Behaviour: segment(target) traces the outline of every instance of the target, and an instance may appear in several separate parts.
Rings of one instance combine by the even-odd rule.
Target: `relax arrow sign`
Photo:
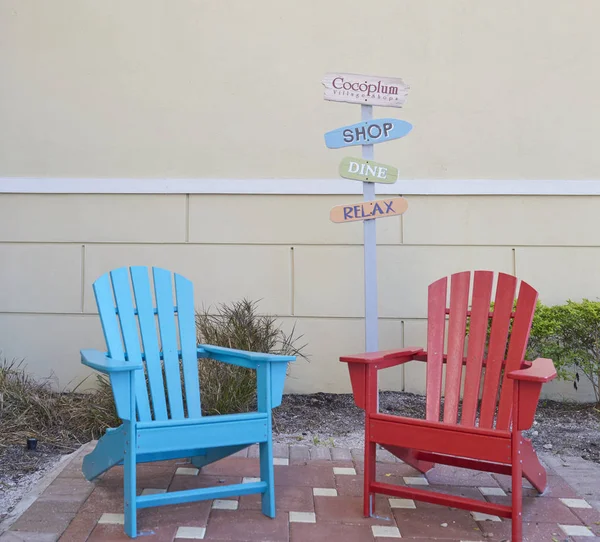
[[[369,160],[347,157],[341,161],[339,168],[339,173],[341,177],[366,182],[372,182],[389,184],[393,184],[398,179],[398,169],[392,166],[386,165]]]
[[[408,122],[396,119],[385,118],[367,121],[343,127],[330,131],[325,134],[325,142],[327,147],[333,149],[356,145],[369,145],[400,138],[408,134],[412,130],[412,125]]]
[[[403,214],[408,209],[408,204],[407,200],[401,197],[389,199],[380,199],[362,202],[355,204],[341,205],[333,207],[330,212],[330,219],[332,222],[339,223],[378,218]]]

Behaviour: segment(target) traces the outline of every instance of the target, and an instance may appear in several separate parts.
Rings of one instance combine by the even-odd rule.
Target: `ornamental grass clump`
[[[53,390],[52,379],[36,380],[26,371],[26,367],[22,361],[10,361],[3,360],[0,364],[0,449],[10,445],[24,445],[27,438],[37,438],[40,443],[52,446],[63,451],[71,451],[79,445],[101,436],[108,427],[113,427],[118,423],[109,384],[100,377],[97,388],[87,393],[78,393],[78,389],[69,392]]]
[[[95,375],[96,384],[83,392],[82,387],[87,378],[72,390],[57,391],[52,378],[36,379],[29,374],[23,361],[4,361],[0,362],[0,456],[3,448],[13,445],[24,445],[28,438],[37,438],[40,443],[67,452],[88,441],[100,438],[109,427],[117,427],[121,423],[116,413],[110,381],[105,375]],[[306,345],[299,345],[294,327],[288,335],[278,326],[275,317],[257,314],[256,302],[245,300],[220,305],[215,314],[204,311],[196,313],[198,342],[258,352],[298,356],[307,359],[302,351]],[[254,370],[223,363],[210,359],[200,359],[198,362],[203,410],[205,414],[221,414],[248,411],[256,407],[256,375]]]
[[[197,311],[196,316],[198,344],[207,344],[257,352],[296,356],[307,359],[303,351],[306,345],[297,345],[302,336],[295,336],[295,325],[288,335],[278,326],[276,318],[269,315],[260,315],[257,311],[257,302],[245,299],[231,303],[219,305],[213,314],[209,310]],[[199,363],[202,409],[207,414],[220,414],[240,412],[246,412],[255,408],[256,394],[256,374],[254,370],[220,362],[207,358],[200,358]]]

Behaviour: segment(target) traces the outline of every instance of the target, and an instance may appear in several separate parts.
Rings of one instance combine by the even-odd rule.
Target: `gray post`
[[[365,346],[367,352],[378,351],[378,307],[377,274],[376,233],[376,219],[368,219],[364,221],[364,262],[365,326]],[[363,193],[365,201],[375,200],[375,183],[363,182]],[[361,105],[361,121],[368,121],[373,119],[373,109],[371,105]],[[362,159],[369,160],[374,160],[374,145],[362,145]]]

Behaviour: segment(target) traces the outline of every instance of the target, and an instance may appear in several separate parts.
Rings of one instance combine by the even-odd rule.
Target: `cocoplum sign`
[[[329,73],[323,78],[322,83],[325,88],[324,96],[325,100],[392,107],[402,107],[406,99],[409,88],[400,78],[392,78],[343,73]]]

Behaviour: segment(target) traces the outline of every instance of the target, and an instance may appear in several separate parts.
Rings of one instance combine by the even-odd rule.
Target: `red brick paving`
[[[373,536],[372,525],[399,527],[402,539],[417,542],[440,540],[445,542],[478,541],[498,542],[509,537],[511,524],[509,520],[476,522],[468,511],[418,502],[415,509],[391,509],[387,497],[378,494],[374,519],[362,516],[363,465],[359,454],[334,449],[324,453],[296,446],[289,454],[290,466],[275,465],[276,481],[277,519],[266,518],[260,511],[260,495],[240,496],[238,510],[212,510],[212,501],[149,508],[138,511],[138,530],[142,541],[184,542],[191,539],[175,539],[177,528],[183,526],[206,527],[205,540],[216,542],[321,542],[390,542],[398,539]],[[129,540],[124,534],[122,525],[97,524],[104,512],[123,514],[122,467],[113,468],[93,484],[86,483],[81,474],[81,459],[68,466],[0,540],[4,542],[23,540],[56,541],[61,533],[60,542],[111,541]],[[558,497],[577,498],[577,493],[557,474],[549,474],[550,486],[544,496],[537,496],[533,489],[524,489],[524,529],[526,541],[551,541],[553,537],[562,542],[568,539],[557,524],[584,525],[600,536],[600,512],[595,509],[569,509]],[[172,491],[240,482],[242,476],[259,476],[258,462],[252,450],[207,466],[197,475],[175,475],[176,468],[190,465],[183,459],[140,466],[138,479],[139,493],[144,488],[163,488]],[[509,477],[483,474],[473,471],[438,467],[427,475],[431,485],[423,488],[492,502],[509,503],[511,497],[483,496],[477,487],[503,487],[508,494],[510,487]],[[414,469],[381,453],[381,461],[377,466],[377,478],[390,483],[404,483],[402,477],[418,475]],[[289,512],[315,512],[316,523],[289,523]],[[337,489],[338,497],[313,496],[313,487]],[[358,475],[334,475],[333,466],[354,467]],[[575,540],[600,541],[600,537],[571,537]],[[279,457],[286,457],[281,446],[277,451]]]
[[[61,542],[79,542],[87,539],[96,526],[101,513],[85,512],[80,511],[77,515],[71,522],[61,538]]]
[[[240,483],[242,482],[242,476],[207,475],[202,472],[195,476],[189,475],[175,475],[170,485],[167,486],[170,492],[177,491],[222,485],[230,485]]]
[[[575,514],[584,524],[589,525],[591,530],[600,535],[600,511],[595,509],[570,508],[571,512]],[[600,480],[598,482],[600,485]]]
[[[542,523],[555,523],[575,525],[580,523],[579,518],[566,506],[557,498],[551,497],[542,498],[535,497],[523,497],[523,521],[527,522]],[[511,497],[488,496],[487,500],[498,504],[507,505],[511,505]]]
[[[562,530],[559,528],[557,523],[533,523],[523,522],[523,542],[553,542],[553,539],[559,542],[570,541]],[[510,540],[511,530],[510,521],[496,522],[485,521],[480,523],[484,536],[486,536],[485,540]]]
[[[298,523],[293,523],[290,527],[290,542],[335,542],[339,541],[346,542],[361,542],[374,540],[370,527],[365,525],[350,525],[331,523],[304,524]]]
[[[394,514],[397,525],[403,538],[420,537],[430,540],[441,538],[446,538],[464,540],[473,540],[473,536],[480,532],[478,524],[468,511],[439,506],[431,508],[436,505],[420,506],[425,503],[416,503],[417,509],[395,509]]]
[[[213,510],[207,526],[207,535],[205,539],[210,540],[209,536],[213,538],[235,542],[245,539],[263,542],[287,542],[289,538],[288,512],[279,512],[274,520],[266,517],[259,511],[249,510],[228,511],[222,510]]]
[[[395,525],[390,506],[387,498],[377,494],[375,509],[375,518],[365,518],[363,515],[363,501],[362,497],[351,497],[345,496],[329,497],[314,496],[317,522],[329,522],[349,524],[368,525],[380,525],[393,526]]]
[[[209,475],[230,476],[251,477],[258,476],[258,459],[254,458],[248,458],[233,457],[223,459],[215,463],[206,466],[202,468],[202,473]]]
[[[350,496],[359,497],[363,495],[363,487],[364,485],[362,476],[342,475],[344,476],[336,476],[335,485],[340,496]]]
[[[479,490],[478,488],[469,486],[459,486],[437,485],[430,485],[425,488],[437,492],[445,493],[451,495],[464,497],[478,500],[485,501],[485,498]]]
[[[481,487],[497,487],[499,485],[490,473],[465,469],[458,469],[444,465],[437,465],[426,474],[430,484]]]
[[[177,526],[187,526],[202,527],[206,526],[211,509],[212,501],[199,501],[197,502],[167,506],[152,507],[143,509],[138,511],[138,530],[144,531],[153,530],[165,525]]]
[[[288,466],[274,466],[275,476],[275,485],[288,485],[308,487],[316,487],[331,488],[335,487],[335,479],[332,467],[324,466],[320,466],[314,467],[309,465],[307,466],[290,465]]]
[[[314,499],[311,487],[285,486],[276,486],[275,490],[277,502],[277,510],[285,511],[314,512]],[[259,494],[241,496],[239,500],[239,509],[251,509],[260,510],[261,506],[261,497]]]

